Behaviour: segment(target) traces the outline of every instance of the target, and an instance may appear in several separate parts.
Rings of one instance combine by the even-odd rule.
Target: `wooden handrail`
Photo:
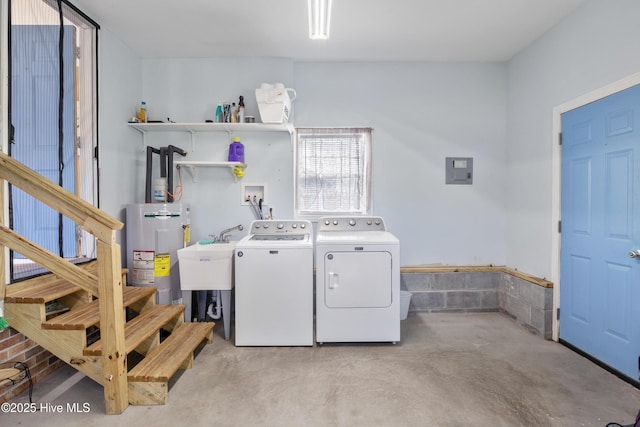
[[[98,239],[108,244],[115,244],[115,235],[112,231],[122,229],[125,224],[114,218],[65,189],[56,184],[4,153],[0,152],[0,179],[4,179],[46,204],[50,207],[66,216],[92,234]]]
[[[63,278],[89,292],[94,296],[98,296],[98,281],[97,277],[85,270],[71,263],[42,247],[26,239],[14,231],[5,226],[0,225],[0,244],[10,248],[15,251],[23,255],[40,265],[55,273],[58,277]]]

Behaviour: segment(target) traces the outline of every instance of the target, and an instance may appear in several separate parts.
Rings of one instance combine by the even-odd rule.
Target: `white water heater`
[[[130,286],[152,286],[157,288],[156,297],[156,304],[181,304],[182,300],[179,277],[177,250],[183,247],[186,239],[188,242],[188,231],[190,223],[189,206],[184,204],[176,203],[148,203],[128,205],[126,211],[127,265],[129,270],[128,279]]]

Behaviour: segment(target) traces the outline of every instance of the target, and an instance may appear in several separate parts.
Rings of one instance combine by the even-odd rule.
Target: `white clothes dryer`
[[[313,250],[312,227],[310,221],[292,220],[257,220],[252,223],[249,234],[238,242],[235,249],[235,346],[313,346]]]
[[[391,342],[396,343],[400,341],[400,295],[399,240],[386,229],[383,219],[379,217],[323,217],[318,222],[315,251],[316,257],[316,341],[321,344],[328,342]]]

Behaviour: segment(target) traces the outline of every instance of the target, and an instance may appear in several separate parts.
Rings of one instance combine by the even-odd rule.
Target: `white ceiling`
[[[107,0],[71,0],[72,3],[144,58],[279,57],[301,60],[360,61],[376,60],[423,61],[506,61],[535,40],[582,4],[584,0],[333,0],[330,40],[314,42],[308,38],[307,17],[307,0]]]

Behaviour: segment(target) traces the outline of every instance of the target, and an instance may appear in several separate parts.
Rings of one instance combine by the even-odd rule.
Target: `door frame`
[[[587,93],[557,106],[553,108],[552,131],[552,204],[551,214],[552,234],[551,280],[554,284],[553,294],[552,338],[555,342],[559,340],[559,317],[556,312],[560,307],[560,288],[561,284],[560,273],[561,236],[558,230],[558,225],[561,218],[561,154],[560,136],[562,131],[562,114],[629,88],[640,84],[640,72],[638,72],[612,83]]]

